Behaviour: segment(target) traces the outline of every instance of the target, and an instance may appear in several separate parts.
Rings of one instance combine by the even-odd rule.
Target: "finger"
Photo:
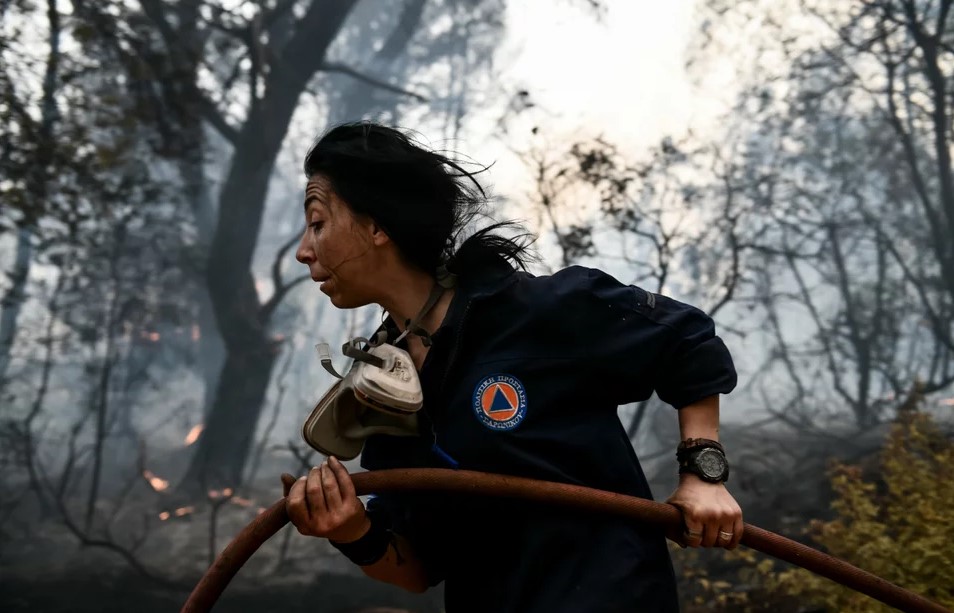
[[[306,523],[308,519],[308,514],[305,489],[306,483],[305,476],[293,483],[285,500],[286,513],[288,514],[290,521],[298,527]]]
[[[740,510],[740,512],[734,523],[734,533],[733,538],[730,544],[727,548],[730,549],[735,549],[740,544],[744,531],[744,521]]]
[[[683,535],[683,539],[687,547],[699,547],[702,543],[705,533],[705,526],[700,522],[686,518],[685,521],[685,529]]]
[[[312,467],[308,473],[306,487],[306,498],[308,505],[309,516],[313,518],[323,515],[327,512],[327,507],[324,496],[320,470],[320,467]]]
[[[683,504],[675,498],[671,497],[666,501],[677,509],[682,517],[681,528],[675,528],[673,532],[679,532],[670,537],[683,548],[697,546],[702,535],[701,526],[696,522],[690,519],[689,514]]]
[[[336,475],[327,463],[323,463],[320,468],[324,496],[327,507],[331,512],[340,509],[342,505],[342,499]]]
[[[729,548],[735,537],[735,527],[734,523],[727,523],[718,528],[718,534],[716,540],[716,546]]]
[[[336,476],[342,501],[357,497],[353,482],[347,469],[338,459],[333,456],[329,458],[329,465]]]
[[[706,521],[705,526],[702,530],[702,547],[711,547],[715,545],[716,541],[719,537],[719,528],[721,521],[710,519]]]
[[[281,473],[280,479],[282,483],[283,489],[283,496],[288,497],[291,487],[296,483],[296,478],[288,473]]]

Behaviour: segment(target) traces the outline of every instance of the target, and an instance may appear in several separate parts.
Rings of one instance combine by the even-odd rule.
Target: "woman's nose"
[[[314,260],[314,255],[312,250],[306,243],[306,236],[307,232],[303,235],[296,252],[296,259],[301,263],[308,264]]]

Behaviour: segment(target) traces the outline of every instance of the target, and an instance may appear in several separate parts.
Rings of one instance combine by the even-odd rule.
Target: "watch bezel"
[[[692,460],[698,469],[701,477],[712,482],[722,481],[727,471],[728,463],[723,453],[715,448],[708,447],[699,450],[693,455]],[[720,468],[717,473],[713,473],[707,470],[709,463],[715,460],[720,464]]]
[[[704,481],[711,483],[723,483],[727,481],[729,477],[729,463],[722,449],[712,446],[707,445],[699,448],[688,450],[688,454],[680,464],[680,473],[688,472],[694,474]],[[722,469],[720,473],[715,475],[708,473],[703,469],[699,460],[700,456],[705,453],[707,455],[713,454],[718,457],[722,464]]]

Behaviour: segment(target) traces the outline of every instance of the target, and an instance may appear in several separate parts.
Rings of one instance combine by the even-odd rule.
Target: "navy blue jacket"
[[[534,276],[501,264],[461,282],[420,372],[425,400],[421,438],[371,437],[364,448],[361,465],[370,470],[403,467],[447,467],[456,463],[460,468],[577,484],[651,499],[652,495],[635,453],[617,415],[618,405],[648,398],[653,392],[677,409],[714,394],[731,392],[737,377],[725,344],[715,335],[712,319],[694,307],[623,284],[601,271],[573,266],[550,276]],[[392,529],[408,538],[426,567],[432,586],[444,580],[446,612],[518,613],[543,612],[678,611],[676,584],[663,532],[657,528],[526,503],[461,496],[390,493],[370,500],[368,509],[374,520],[390,522]]]

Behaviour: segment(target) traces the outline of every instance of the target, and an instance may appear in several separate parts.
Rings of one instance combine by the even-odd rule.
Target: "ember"
[[[192,427],[189,432],[185,438],[184,443],[187,447],[191,445],[197,441],[205,426],[199,423],[198,425]]]
[[[143,470],[143,477],[148,481],[150,485],[155,491],[160,492],[166,490],[169,486],[169,481],[161,478],[157,476],[149,470]]]

